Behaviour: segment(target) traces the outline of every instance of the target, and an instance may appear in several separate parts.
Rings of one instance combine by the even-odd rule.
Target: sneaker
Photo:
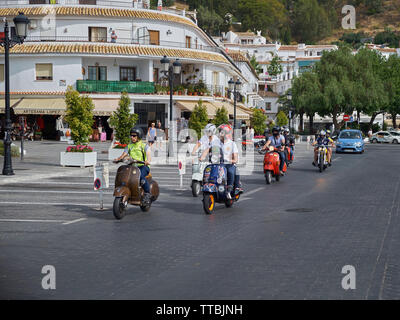
[[[148,205],[146,204],[151,204],[151,194],[149,193],[145,193],[143,199],[143,204]]]
[[[226,193],[226,198],[229,200],[233,199],[232,198],[231,193],[229,192]]]
[[[315,162],[312,162],[312,164],[315,168],[316,166]]]
[[[330,162],[328,164],[330,168],[332,165],[332,163]]]

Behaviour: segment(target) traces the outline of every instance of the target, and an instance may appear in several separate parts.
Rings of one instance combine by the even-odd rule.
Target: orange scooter
[[[279,168],[280,168],[280,159],[278,151],[278,149],[272,146],[270,146],[268,150],[260,151],[259,150],[260,155],[265,153],[264,160],[264,165],[263,165],[266,182],[266,183],[271,185],[272,181],[273,176],[277,182],[279,182],[281,176]],[[283,166],[283,170],[284,174],[287,170],[287,168],[286,161]]]

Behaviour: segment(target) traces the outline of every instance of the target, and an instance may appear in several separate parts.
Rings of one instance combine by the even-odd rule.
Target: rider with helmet
[[[215,135],[217,130],[216,126],[214,124],[210,123],[209,122],[204,129],[204,134],[194,147],[191,155],[195,155],[199,148],[202,152],[207,149],[208,150],[218,139],[216,135]]]
[[[150,173],[151,153],[150,149],[142,140],[143,134],[141,129],[135,127],[130,130],[131,143],[128,144],[123,153],[120,157],[114,160],[115,164],[116,163],[123,160],[124,158],[129,157],[135,160],[144,162],[144,164],[136,164],[140,171],[140,182],[143,189],[145,193],[144,196],[144,201],[150,202],[151,197],[150,190],[150,186],[146,178]]]
[[[285,159],[284,147],[286,142],[284,136],[280,134],[281,129],[279,126],[275,126],[272,130],[272,136],[269,137],[266,143],[262,149],[262,150],[266,150],[270,145],[276,148],[280,158],[280,167],[279,169],[282,176],[283,174],[283,170]]]
[[[330,130],[326,130],[326,135],[330,142],[330,144],[333,148],[335,146],[334,143],[333,139],[331,137],[331,132]],[[329,162],[329,166],[331,166],[332,154],[333,151],[332,148],[328,148],[329,159],[328,164]]]
[[[230,199],[232,198],[231,192],[233,191],[242,193],[243,189],[241,188],[240,179],[236,165],[238,162],[238,147],[232,139],[233,130],[231,126],[227,124],[223,124],[218,127],[217,132],[219,139],[213,141],[209,149],[205,149],[203,153],[201,158],[204,159],[207,155],[210,149],[218,148],[220,152],[219,163],[224,163],[227,170],[227,198]]]
[[[285,146],[289,147],[290,149],[291,154],[294,155],[295,138],[290,133],[290,132],[289,128],[285,127],[283,131],[283,135],[285,139]],[[293,156],[292,157],[293,159]]]
[[[313,144],[312,142],[313,147],[315,145],[322,145],[327,146],[329,145],[331,140],[326,136],[326,132],[323,130],[321,130],[318,137],[317,138]],[[314,150],[314,160],[312,164],[313,164],[315,167],[318,160],[318,147],[315,147]],[[327,154],[327,160],[329,164],[331,160],[331,158],[329,152]],[[328,149],[329,151],[329,148]]]

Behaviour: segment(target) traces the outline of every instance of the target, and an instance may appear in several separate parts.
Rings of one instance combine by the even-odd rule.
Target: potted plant
[[[80,96],[79,92],[75,90],[70,86],[69,86],[66,92],[65,97],[66,105],[67,105],[65,118],[69,125],[72,139],[74,142],[74,146],[69,146],[66,151],[60,153],[60,164],[63,166],[76,166],[80,167],[95,166],[97,161],[97,153],[93,151],[93,148],[89,147],[88,144],[89,138],[92,132],[93,118],[93,112],[94,106],[92,100],[87,96]]]
[[[121,96],[118,109],[113,113],[110,120],[110,124],[114,129],[116,142],[111,145],[109,149],[108,158],[111,161],[121,156],[125,148],[130,142],[130,131],[137,121],[139,115],[130,113],[130,106],[131,102],[128,94],[124,92]]]

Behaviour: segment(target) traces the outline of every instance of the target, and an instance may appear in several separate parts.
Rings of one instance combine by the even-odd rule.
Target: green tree
[[[79,92],[73,89],[71,85],[67,89],[65,96],[66,108],[66,114],[65,119],[68,123],[71,130],[71,137],[75,144],[76,145],[87,145],[89,141],[89,137],[92,132],[93,118],[93,114],[94,106],[91,98],[87,96],[80,96]]]
[[[392,115],[392,120],[393,128],[396,128],[396,118],[399,113],[400,115],[400,71],[399,73],[400,67],[400,57],[395,55],[391,55],[385,63],[384,66],[384,73],[385,87],[387,91],[388,95],[388,112]]]
[[[189,122],[189,128],[193,130],[197,133],[198,138],[200,138],[202,129],[207,125],[208,121],[208,116],[206,107],[203,104],[202,100],[199,100],[198,104],[195,107],[190,117]]]
[[[387,108],[388,104],[388,92],[390,84],[390,79],[386,85],[384,79],[385,69],[385,60],[381,54],[374,50],[363,48],[358,51],[354,58],[353,86],[354,90],[353,95],[354,101],[353,105],[358,114],[358,118],[360,118],[360,113],[362,112],[371,116],[370,126],[372,126],[376,116]]]
[[[282,28],[288,21],[287,13],[283,4],[278,0],[239,0],[238,7],[238,14],[244,31],[250,30],[254,31],[261,30],[263,34],[267,34],[267,30],[274,30]],[[275,39],[277,34],[274,31],[270,36]]]
[[[318,109],[318,114],[322,116],[332,116],[335,129],[340,129],[344,123],[343,121],[339,124],[337,120],[338,116],[343,113],[351,112],[354,110],[355,96],[354,76],[355,72],[355,59],[350,48],[346,47],[341,47],[337,50],[324,53],[320,61],[316,63],[314,68],[320,85],[320,92],[322,92],[322,103],[321,108]]]
[[[263,112],[261,109],[254,109],[253,112],[253,114],[251,118],[251,125],[254,129],[256,135],[260,135],[263,134],[267,126],[266,122],[267,118],[267,117]]]
[[[293,10],[292,19],[292,34],[296,40],[309,44],[314,43],[323,38],[330,35],[332,27],[327,14],[324,8],[318,4],[317,0],[297,0]]]
[[[292,100],[294,105],[296,109],[296,113],[300,115],[300,127],[303,128],[303,115],[306,114],[310,119],[310,132],[313,133],[313,119],[316,112],[321,113],[325,113],[323,106],[323,98],[321,90],[321,85],[319,81],[318,76],[314,71],[310,71],[302,74],[298,77],[294,79],[292,89]]]
[[[267,68],[268,74],[271,76],[276,76],[282,73],[283,72],[283,68],[279,61],[279,57],[276,55],[275,55]]]
[[[213,122],[217,127],[223,124],[227,124],[229,122],[229,118],[227,109],[223,106],[222,107],[217,109],[215,119],[214,117]]]
[[[254,54],[251,58],[250,62],[251,66],[255,69],[258,74],[263,73],[263,70],[259,63],[258,63],[255,55]]]
[[[130,114],[130,106],[131,102],[128,95],[125,91],[120,98],[119,105],[118,109],[114,112],[110,119],[110,124],[115,130],[115,134],[116,140],[122,144],[129,144],[130,140],[130,132],[131,128],[133,128],[136,123],[138,119],[138,114]]]
[[[219,33],[221,29],[224,24],[224,19],[220,16],[214,11],[206,7],[200,6],[198,9],[198,20],[199,26],[208,32],[209,34],[214,35],[219,35]]]
[[[288,123],[288,117],[286,115],[283,111],[279,111],[277,115],[276,121],[277,125],[281,127],[287,125]]]

